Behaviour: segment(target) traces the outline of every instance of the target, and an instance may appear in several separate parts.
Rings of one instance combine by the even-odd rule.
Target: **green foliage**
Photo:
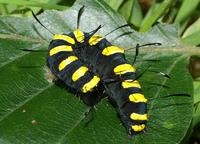
[[[61,0],[53,0],[55,1],[47,0],[43,0],[42,2],[38,0],[13,0],[15,1],[0,0],[0,8],[1,6],[0,15],[1,13],[5,15],[6,15],[23,16],[21,15],[27,16],[31,15],[31,10],[35,11],[33,12],[38,12],[43,9],[51,9],[64,10],[68,8],[68,6],[71,6],[71,3],[62,3],[62,5],[58,4],[62,2]],[[72,0],[72,4],[74,1],[75,0]]]
[[[194,126],[200,122],[200,82],[199,81],[195,81],[194,84],[194,102],[195,106],[194,109],[194,113],[193,126]]]
[[[183,36],[183,42],[194,45],[199,45],[200,35],[200,18],[199,18],[191,25],[190,25],[184,33]]]
[[[133,24],[135,28],[142,32],[147,31],[157,22],[177,23],[179,24],[181,29],[179,30],[181,36],[184,35],[183,41],[187,44],[192,45],[199,45],[200,43],[200,34],[199,36],[200,30],[193,31],[189,34],[191,35],[186,36],[185,32],[189,33],[188,32],[188,27],[192,28],[193,27],[192,23],[197,23],[197,19],[200,15],[198,5],[199,7],[200,1],[198,0],[190,0],[192,1],[186,0],[175,1],[173,0],[164,0],[161,2],[158,0],[146,0],[145,2],[147,3],[148,9],[147,13],[144,13],[144,10],[140,10],[143,8],[137,3],[141,1],[139,0],[123,0],[123,1],[118,9],[116,9],[115,5],[108,4],[124,16],[128,22]],[[198,26],[198,30],[200,28],[199,24]],[[197,25],[194,27],[197,28]]]
[[[106,3],[111,6],[113,6],[111,7],[115,10],[118,10],[123,1],[124,0],[107,0]]]
[[[183,49],[177,46],[180,42],[178,38],[178,34],[176,25],[168,25],[160,24],[155,26],[151,31],[144,33],[139,33],[127,28],[123,28],[112,34],[107,38],[114,43],[127,49],[132,48],[138,43],[142,44],[154,42],[161,42],[164,46],[155,48],[151,47],[141,49],[136,64],[138,72],[142,72],[151,64],[150,71],[147,71],[139,80],[142,84],[144,93],[149,100],[148,105],[148,113],[149,117],[148,130],[145,134],[136,135],[133,139],[129,139],[125,130],[117,116],[115,110],[106,99],[103,99],[89,115],[85,116],[85,113],[90,109],[72,94],[48,81],[45,70],[46,52],[36,53],[25,52],[20,50],[24,48],[46,50],[51,39],[52,35],[42,27],[32,18],[0,17],[0,77],[1,81],[0,86],[0,142],[5,144],[16,143],[50,143],[68,143],[72,144],[83,143],[91,144],[98,143],[124,144],[127,143],[148,144],[149,142],[158,143],[174,144],[180,142],[184,136],[191,122],[193,106],[192,95],[193,93],[192,80],[186,68],[188,53],[197,49],[193,48]],[[47,11],[38,17],[46,27],[55,33],[66,33],[72,31],[76,25],[77,12],[82,5],[86,5],[86,10],[83,15],[81,22],[81,29],[88,32],[101,25],[107,24],[98,32],[103,35],[126,22],[122,17],[111,9],[105,2],[98,0],[77,0],[74,6],[67,11],[62,12],[54,11]],[[164,78],[151,71],[161,71],[170,75],[171,79]],[[131,35],[122,37],[116,40],[112,39],[127,31],[133,31]],[[127,51],[127,58],[132,62],[134,55],[134,48],[130,51]],[[191,96],[174,96],[164,97],[170,95],[179,93],[191,94]]]
[[[181,23],[185,21],[188,17],[192,15],[195,10],[196,8],[197,10],[197,7],[200,1],[198,0],[193,0],[187,1],[189,0],[183,0],[182,3],[181,7],[178,13],[177,14],[175,21],[175,22],[179,22]]]
[[[188,33],[188,28],[192,28],[194,23],[197,23],[197,20],[200,15],[198,10],[199,6],[200,0],[190,0],[192,1],[184,0],[175,1],[171,0],[162,0],[164,1],[156,0],[147,0],[143,3],[139,0],[106,0],[104,1],[116,11],[123,15],[129,23],[133,24],[134,28],[142,32],[147,31],[157,22],[177,23],[181,25],[180,26],[179,32],[182,38],[184,43],[190,45],[200,45],[200,34],[199,36],[200,31],[194,31],[190,32],[190,36],[184,33]],[[38,0],[13,0],[15,1],[0,0],[0,14],[9,15],[22,16],[27,16],[31,15],[30,9],[35,12],[39,12],[44,9],[54,9],[61,10],[68,9],[72,5],[75,0],[68,1],[62,0],[53,0],[55,1],[47,0],[43,0],[42,2]],[[146,8],[142,8],[147,6],[148,11],[146,12]],[[200,29],[200,26],[197,28]]]
[[[140,30],[141,32],[149,30],[154,23],[162,16],[163,16],[163,13],[166,12],[166,11],[170,6],[173,2],[173,0],[164,0],[162,3],[158,4],[154,4],[151,8],[142,22],[141,27],[140,25]]]
[[[46,0],[46,4],[44,1],[43,3],[32,1],[21,0],[9,1],[1,0],[0,2],[4,4],[10,4],[14,5],[12,4],[19,5],[34,7],[38,7],[52,9],[58,9],[62,10],[67,8],[64,6],[54,5],[50,3],[49,2],[48,4],[49,0]]]
[[[137,0],[129,0],[121,6],[119,10],[119,11],[125,18],[125,19],[133,24],[135,25],[133,26],[139,27],[141,24],[143,18],[142,13],[142,11]]]

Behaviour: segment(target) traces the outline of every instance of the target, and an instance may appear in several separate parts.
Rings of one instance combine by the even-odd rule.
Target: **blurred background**
[[[200,0],[104,0],[113,10],[118,12],[126,19],[127,23],[132,24],[132,28],[137,31],[142,32],[148,31],[154,25],[161,22],[171,24],[177,24],[179,27],[179,34],[181,41],[181,45],[191,47],[196,46],[200,48]],[[5,16],[12,16],[21,17],[32,16],[31,11],[32,9],[37,15],[48,9],[65,10],[69,9],[73,4],[76,0],[12,0],[11,1],[5,0],[0,0],[0,15]],[[182,142],[183,144],[185,143],[200,144],[200,88],[200,55],[194,55],[190,57],[189,62],[188,68],[194,80],[194,107],[193,120],[187,134]]]

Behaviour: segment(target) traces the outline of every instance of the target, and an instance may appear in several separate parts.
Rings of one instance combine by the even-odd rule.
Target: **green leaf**
[[[139,80],[141,83],[144,93],[149,100],[148,105],[148,111],[149,119],[146,133],[137,135],[130,140],[125,129],[118,118],[114,107],[105,99],[98,103],[92,112],[92,116],[84,115],[91,109],[76,97],[62,88],[56,86],[47,79],[45,70],[46,52],[33,53],[21,51],[20,49],[36,49],[47,50],[49,43],[52,39],[52,35],[32,18],[0,17],[0,77],[1,81],[0,86],[0,142],[4,144],[19,144],[23,143],[36,144],[48,143],[51,144],[57,143],[58,144],[67,143],[71,144],[84,143],[90,144],[99,143],[99,144],[106,143],[116,144],[121,143],[135,143],[140,144],[159,143],[174,144],[179,142],[184,136],[189,126],[192,116],[193,105],[192,100],[193,89],[192,84],[192,80],[186,68],[188,55],[193,49],[185,49],[175,46],[181,42],[178,40],[177,25],[165,25],[161,24],[154,27],[151,31],[144,33],[139,33],[134,31],[129,28],[123,28],[109,35],[107,38],[115,44],[127,49],[132,48],[126,55],[129,61],[133,61],[134,53],[134,48],[137,43],[142,44],[156,42],[163,43],[162,47],[155,47],[141,48],[136,64],[139,73],[144,71],[151,64],[149,71],[145,72]],[[98,0],[78,0],[70,10],[62,12],[54,11],[47,11],[39,16],[40,21],[50,30],[55,33],[67,33],[72,31],[76,26],[77,12],[83,4],[86,8],[81,19],[80,29],[86,32],[90,32],[99,26],[100,24],[105,26],[98,32],[104,35],[119,26],[126,23],[124,19],[110,8],[105,2]],[[170,79],[157,75],[155,71],[164,72],[170,75]],[[127,31],[132,31],[132,35],[121,37],[114,40],[114,38]],[[166,96],[181,93],[189,94],[192,96],[186,96],[182,95],[176,96]]]
[[[198,18],[194,23],[190,25],[184,33],[182,37],[182,38],[186,38],[185,37],[190,35],[198,31],[200,31],[200,18]]]
[[[120,7],[119,11],[121,15],[122,14],[128,22],[132,24],[137,27],[140,27],[141,22],[143,18],[141,8],[138,2],[138,0],[127,0],[127,1],[123,3],[124,4]]]
[[[43,0],[42,3],[38,0],[31,0],[27,1],[21,0],[15,0],[14,2],[10,2],[5,0],[0,0],[0,3],[1,10],[3,13],[3,15],[18,16],[32,16],[32,12],[30,11],[34,11],[36,13],[40,12],[41,10],[50,9],[56,9],[61,10],[69,8],[67,7],[73,4],[74,0],[71,0],[70,2],[61,3],[61,1],[62,0],[53,0],[55,1],[47,0]],[[60,4],[62,5],[58,5],[58,2],[59,4],[62,3]]]
[[[196,104],[200,103],[200,82],[199,81],[195,81],[193,82],[194,86],[194,104]]]
[[[195,104],[194,111],[193,120],[192,125],[193,127],[200,122],[200,82],[199,81],[195,81],[193,82],[194,86],[194,106]]]
[[[8,14],[8,11],[5,5],[6,4],[0,4],[0,13],[1,15],[5,15]]]
[[[184,43],[192,45],[199,45],[200,43],[200,31],[198,31],[182,39]]]
[[[191,25],[187,29],[184,33],[182,37],[183,41],[188,44],[195,45],[199,45],[200,43],[200,18],[198,19]]]
[[[111,7],[115,10],[117,11],[122,3],[123,3],[124,0],[106,0],[105,2]]]
[[[5,4],[10,4],[14,5],[13,4],[22,6],[26,6],[37,7],[51,9],[56,9],[63,10],[68,8],[65,6],[58,5],[52,4],[48,3],[50,4],[43,2],[43,3],[36,1],[32,0],[28,1],[24,0],[18,0],[12,1],[0,0],[0,3]]]
[[[151,9],[150,9],[148,13],[143,20],[141,25],[140,30],[142,32],[149,30],[151,27],[163,14],[171,5],[174,1],[172,0],[165,0],[161,3],[157,3],[153,5]]]
[[[200,1],[200,0],[193,0],[187,1],[189,0],[183,0],[181,7],[176,17],[175,22],[177,22],[181,23],[185,21],[194,11],[197,7]]]

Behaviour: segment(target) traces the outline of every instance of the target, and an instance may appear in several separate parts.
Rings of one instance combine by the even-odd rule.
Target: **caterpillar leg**
[[[89,106],[93,106],[99,102],[102,98],[106,96],[104,92],[104,88],[102,84],[99,84],[97,88],[96,86],[93,90],[94,91],[89,92],[85,94],[80,94],[80,96],[82,100],[85,104]]]
[[[94,117],[93,109],[94,110],[95,110],[94,107],[90,107],[89,111],[85,113],[84,126],[85,127],[86,127],[93,121]]]
[[[48,82],[52,83],[53,82],[57,81],[58,79],[51,71],[48,66],[45,66],[45,76]]]

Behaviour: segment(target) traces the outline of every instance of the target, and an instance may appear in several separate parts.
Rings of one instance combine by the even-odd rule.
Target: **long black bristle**
[[[114,29],[105,35],[106,36],[114,32],[115,31],[124,27],[130,27],[132,25],[130,24],[125,24],[123,25],[122,25]]]
[[[133,59],[132,66],[136,61],[137,57],[139,54],[139,44],[137,44],[136,47],[134,61]]]
[[[84,10],[84,6],[85,8],[84,4],[80,9],[78,13],[77,24],[77,29],[79,29],[79,26],[82,13],[83,15]]]
[[[48,29],[48,28],[43,25],[34,13],[32,10],[32,14],[36,21],[43,27],[47,30],[53,35],[56,35]]]
[[[134,32],[125,32],[116,37],[112,40],[110,41],[115,41],[115,40],[124,36],[132,34]]]
[[[26,49],[20,49],[21,51],[32,52],[47,52],[49,50],[38,50]]]

